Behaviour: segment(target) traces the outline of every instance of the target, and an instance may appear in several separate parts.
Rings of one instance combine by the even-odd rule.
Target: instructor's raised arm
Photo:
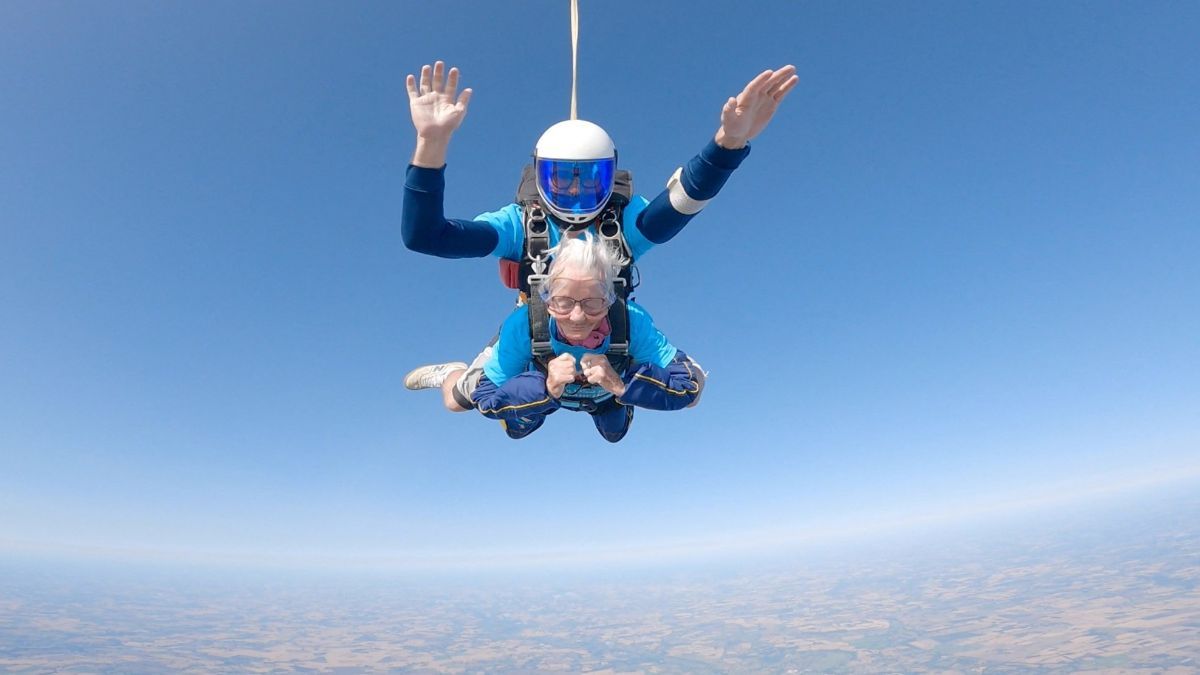
[[[667,182],[667,188],[637,216],[636,230],[651,244],[662,244],[672,239],[714,198],[750,151],[747,142],[762,132],[771,120],[785,96],[795,87],[798,81],[794,66],[788,65],[776,70],[766,70],[751,80],[737,96],[728,99],[720,113],[721,124],[714,137],[699,153],[674,173]]]

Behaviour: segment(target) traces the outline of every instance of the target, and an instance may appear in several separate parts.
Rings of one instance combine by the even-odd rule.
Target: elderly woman
[[[620,442],[629,428],[635,407],[673,411],[695,404],[703,388],[704,374],[697,364],[665,338],[646,311],[633,302],[626,302],[628,321],[628,356],[622,373],[615,370],[608,356],[613,338],[608,311],[615,301],[614,280],[620,267],[615,255],[604,242],[586,233],[582,238],[565,238],[550,252],[554,258],[541,292],[549,318],[550,355],[535,359],[529,317],[530,305],[519,306],[506,319],[471,397],[482,415],[501,420],[509,438],[521,439],[542,426],[546,416],[562,408],[588,412],[601,435],[610,442]]]

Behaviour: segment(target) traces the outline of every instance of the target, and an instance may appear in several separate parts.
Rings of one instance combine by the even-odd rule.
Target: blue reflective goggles
[[[606,202],[612,191],[616,163],[614,158],[596,160],[565,160],[537,159],[537,170],[539,185],[544,196],[560,211],[571,213],[591,213]]]

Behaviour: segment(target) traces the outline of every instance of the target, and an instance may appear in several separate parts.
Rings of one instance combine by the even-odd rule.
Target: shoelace
[[[447,365],[443,364],[432,367],[427,373],[426,371],[418,380],[418,385],[423,388],[432,388],[439,387],[445,379],[446,373],[449,369]]]

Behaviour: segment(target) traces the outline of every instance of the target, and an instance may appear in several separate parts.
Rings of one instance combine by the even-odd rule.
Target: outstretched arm
[[[660,244],[670,240],[716,195],[749,152],[748,141],[761,133],[770,122],[782,101],[798,82],[794,66],[789,65],[776,70],[767,70],[752,79],[736,97],[729,98],[721,110],[721,123],[712,141],[696,156],[672,175],[666,187],[638,216],[637,229],[651,244]]]
[[[606,356],[595,354],[586,354],[581,361],[583,375],[589,383],[599,386],[610,392],[624,405],[642,407],[657,410],[676,410],[693,405],[699,397],[704,385],[704,372],[681,351],[676,350],[675,356],[664,367],[650,362],[628,367],[623,375],[614,370]]]
[[[625,373],[623,391],[617,398],[622,404],[658,410],[678,410],[693,405],[701,394],[705,380],[703,372],[683,351],[677,351],[673,359],[664,368],[652,363],[644,363],[631,368]]]
[[[488,418],[504,420],[517,420],[523,417],[548,414],[561,407],[559,400],[547,391],[546,376],[539,372],[533,371],[518,374],[497,386],[488,375],[482,376],[473,394],[473,399],[479,412]]]
[[[648,312],[634,302],[627,304],[629,323],[629,351],[633,364],[621,374],[620,387],[606,387],[622,404],[661,410],[677,410],[692,405],[700,396],[704,383],[704,373],[686,354],[676,348],[656,326]],[[597,361],[588,365],[607,366],[607,359],[603,364]]]
[[[468,88],[457,94],[459,72],[457,68],[450,68],[449,74],[445,75],[445,63],[439,60],[433,66],[425,65],[421,68],[419,84],[412,74],[407,75],[406,82],[412,120],[416,131],[416,147],[412,163],[416,166],[427,168],[439,168],[445,165],[450,138],[465,118],[473,91]]]
[[[444,168],[450,139],[465,117],[472,92],[470,88],[457,93],[459,71],[453,67],[446,76],[444,62],[438,61],[432,66],[422,66],[419,83],[411,73],[406,79],[411,115],[416,132],[416,148],[406,176],[401,225],[402,239],[409,250],[447,258],[483,257],[492,253],[498,242],[497,231],[490,225],[479,221],[446,219],[443,212],[444,196]]]

